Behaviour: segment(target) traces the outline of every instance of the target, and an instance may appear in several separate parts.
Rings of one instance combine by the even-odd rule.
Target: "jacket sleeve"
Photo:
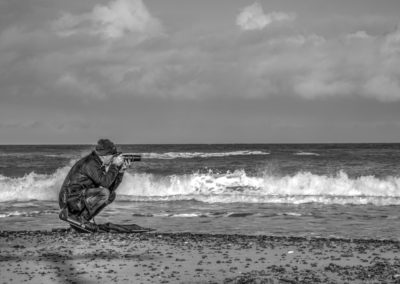
[[[124,173],[122,172],[123,173],[118,173],[118,174],[113,183],[109,188],[110,192],[115,191],[122,181]]]
[[[109,189],[114,182],[119,173],[119,169],[116,165],[112,164],[109,168],[107,172],[104,172],[100,165],[94,161],[91,161],[90,163],[86,165],[86,173],[91,180],[96,184],[105,188]]]

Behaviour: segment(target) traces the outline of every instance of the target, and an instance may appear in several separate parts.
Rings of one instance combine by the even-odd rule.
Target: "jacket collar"
[[[103,163],[98,155],[95,151],[91,151],[93,152],[91,154],[98,163],[103,164]]]

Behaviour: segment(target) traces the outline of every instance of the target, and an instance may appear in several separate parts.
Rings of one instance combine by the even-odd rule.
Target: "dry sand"
[[[0,283],[400,283],[400,243],[396,241],[382,240],[354,240],[263,236],[219,235],[183,233],[172,234],[158,233],[132,234],[114,234],[110,233],[92,234],[78,234],[68,230],[59,230],[51,232],[39,231],[0,232]]]

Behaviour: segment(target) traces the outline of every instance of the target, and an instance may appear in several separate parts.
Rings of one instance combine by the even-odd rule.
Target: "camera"
[[[121,153],[120,155],[122,156],[125,162],[129,162],[131,163],[141,161],[141,155],[129,153]]]

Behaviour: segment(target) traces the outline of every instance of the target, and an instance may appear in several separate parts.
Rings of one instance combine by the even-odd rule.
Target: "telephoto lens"
[[[141,161],[141,155],[131,154],[122,154],[124,161],[130,162],[130,163],[134,162]]]

